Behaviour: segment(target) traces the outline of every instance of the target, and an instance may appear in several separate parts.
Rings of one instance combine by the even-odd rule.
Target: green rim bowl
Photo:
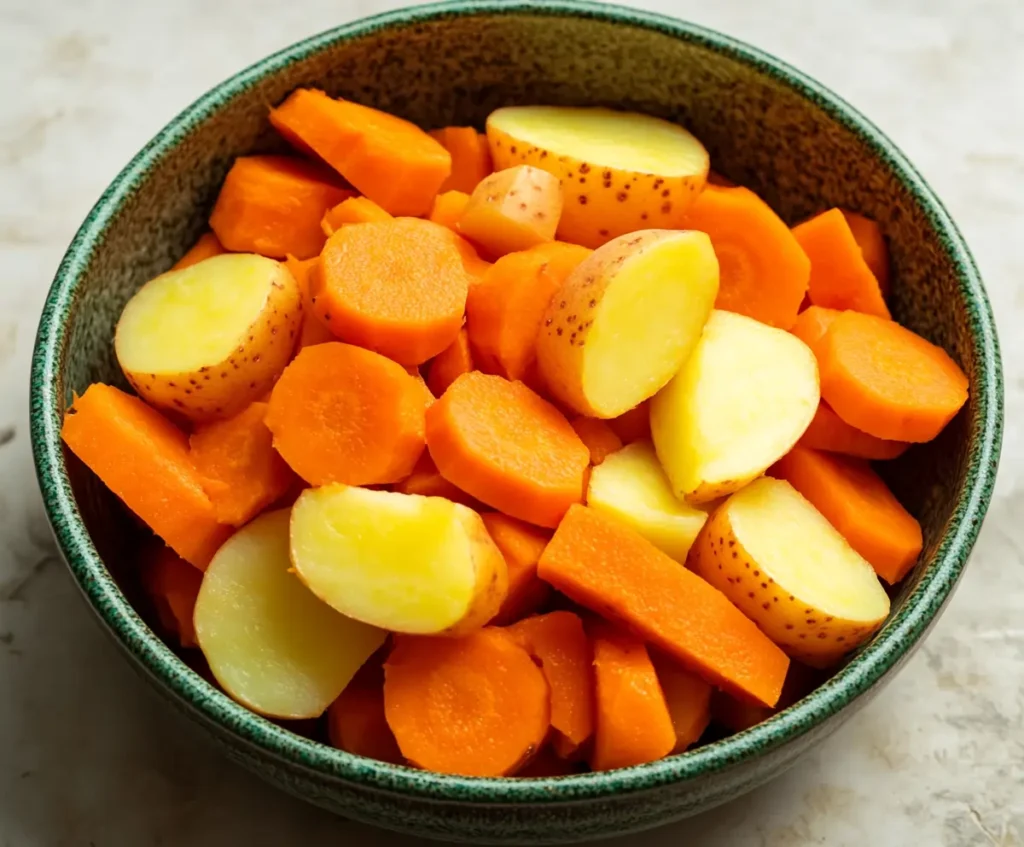
[[[397,11],[338,27],[272,55],[217,86],[170,122],[121,172],[87,217],[59,267],[40,321],[31,372],[31,432],[39,483],[60,549],[92,608],[139,671],[235,760],[295,795],[353,818],[421,836],[500,843],[564,842],[632,832],[679,819],[737,796],[776,775],[868,701],[912,653],[949,600],[977,536],[995,480],[1003,419],[1002,375],[995,326],[979,274],[954,222],[912,164],[875,126],[821,84],[756,48],[692,24],[624,8],[585,2],[517,2],[464,0]],[[926,543],[919,566],[893,595],[893,614],[877,636],[812,695],[750,730],[655,763],[603,773],[529,780],[459,778],[370,761],[307,739],[245,710],[203,679],[159,639],[139,615],[131,564],[139,533],[123,508],[60,443],[61,418],[73,392],[97,380],[125,385],[112,354],[113,329],[123,304],[143,282],[168,268],[201,232],[220,181],[234,156],[279,145],[266,124],[267,108],[301,85],[311,85],[404,115],[422,125],[481,124],[490,109],[511,103],[596,104],[636,109],[680,121],[704,141],[718,170],[759,192],[789,223],[836,204],[878,219],[890,243],[894,272],[893,311],[902,322],[947,349],[970,376],[971,400],[936,442],[916,447],[883,470],[899,497],[922,523]]]

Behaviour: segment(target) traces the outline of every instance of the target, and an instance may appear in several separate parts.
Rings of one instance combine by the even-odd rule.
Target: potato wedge
[[[707,519],[707,512],[700,508],[687,505],[675,497],[650,441],[642,440],[633,443],[606,457],[602,463],[592,469],[586,499],[588,506],[619,518],[664,552],[681,563],[685,563],[690,548]]]
[[[565,203],[558,230],[559,239],[595,248],[623,234],[647,228],[681,228],[686,211],[707,182],[709,154],[695,137],[678,125],[650,116],[606,109],[536,106],[500,108],[487,119],[487,134],[496,169],[527,163],[548,171],[560,179]]]
[[[131,385],[141,397],[154,406],[176,412],[197,421],[229,417],[266,393],[292,356],[302,316],[301,294],[294,278],[282,263],[252,254],[228,254],[209,258],[189,267],[160,275],[143,286],[126,305],[115,330],[115,356]]]
[[[693,504],[705,503],[738,490],[789,451],[812,421],[820,399],[817,365],[812,351],[795,336],[741,315],[714,310],[691,357],[675,377],[650,403],[650,422],[654,446],[676,496]]]
[[[662,389],[689,357],[711,312],[718,288],[718,263],[707,234],[693,231],[650,230],[620,237],[600,248],[576,267],[549,302],[537,341],[537,358],[540,374],[558,400],[585,416],[611,419],[633,408]]]
[[[506,563],[477,512],[439,497],[424,497],[334,484],[304,491],[293,507],[291,523],[291,556],[296,572],[311,591],[343,614],[395,632],[418,634],[461,634],[482,626],[496,614],[509,589]]]
[[[289,514],[287,509],[263,514],[234,535],[217,552],[206,571],[195,607],[194,622],[197,640],[217,681],[230,696],[254,711],[270,717],[295,719],[319,717],[343,690],[362,664],[382,645],[388,633],[345,617],[316,598],[289,569]]]
[[[552,241],[562,212],[562,194],[558,178],[543,170],[525,165],[502,170],[485,178],[475,188],[456,225],[457,231],[477,245],[486,256],[494,258]]]
[[[813,667],[826,667],[840,660],[842,656],[868,639],[888,616],[890,603],[870,564],[862,558],[815,508],[787,482],[766,477],[757,480],[732,496],[715,511],[696,541],[690,555],[689,567],[721,591],[789,655]]]

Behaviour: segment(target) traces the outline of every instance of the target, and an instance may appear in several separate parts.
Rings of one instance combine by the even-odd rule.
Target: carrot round
[[[96,383],[75,400],[65,417],[61,434],[66,445],[90,470],[170,547],[193,566],[204,569],[216,551],[231,533],[231,528],[218,522],[215,509],[203,489],[200,477],[189,456],[187,436],[162,415],[137,398],[111,386]]]
[[[629,444],[642,439],[649,439],[651,435],[650,428],[649,401],[645,401],[636,407],[615,418],[608,420],[609,425],[623,444]]]
[[[820,343],[817,351],[822,397],[843,421],[860,430],[886,441],[926,442],[936,437],[968,399],[968,380],[963,372],[944,350],[894,322],[850,310],[837,317]]]
[[[804,342],[814,352],[836,317],[843,312],[837,310],[811,305],[800,313],[790,331]]]
[[[538,576],[575,601],[625,625],[716,686],[750,702],[773,706],[778,698],[789,662],[785,654],[721,593],[618,520],[579,504],[570,508],[538,562]]]
[[[395,482],[410,475],[424,448],[424,411],[427,405],[426,393],[402,366],[371,351],[333,341],[303,349],[286,368],[272,392],[265,421],[273,436],[275,448],[296,473],[315,487],[338,481],[352,486]]]
[[[367,197],[351,197],[326,211],[321,221],[321,228],[327,238],[345,224],[390,220],[394,217]]]
[[[787,226],[764,201],[746,188],[716,188],[702,192],[686,214],[686,228],[707,232],[719,262],[720,278],[715,308],[739,313],[779,328],[789,329],[793,324],[807,288],[811,269],[809,260]]]
[[[589,464],[589,452],[560,411],[522,384],[478,372],[461,375],[427,411],[426,436],[431,456],[444,476],[482,502],[502,512],[540,526],[555,527],[570,505],[583,499],[584,473]]]
[[[319,268],[313,278],[313,303],[316,314],[339,338],[376,351],[406,365],[419,365],[439,353],[455,340],[461,327],[468,289],[468,277],[454,233],[429,221],[400,217],[390,221],[346,225],[334,234],[323,248]]]
[[[441,497],[474,509],[484,508],[479,502],[444,478],[437,469],[428,452],[424,451],[410,475],[395,485],[394,490],[401,493],[433,497]]]
[[[172,267],[171,270],[179,270],[193,265],[208,258],[225,253],[225,249],[213,232],[205,232],[196,242]]]
[[[435,398],[441,396],[452,382],[458,377],[473,370],[474,366],[467,333],[465,329],[461,329],[453,342],[431,361],[428,373],[427,384]]]
[[[144,564],[142,582],[155,607],[160,622],[166,631],[175,637],[180,646],[188,648],[197,646],[193,621],[193,612],[202,581],[202,572],[180,557],[170,547],[162,546]]]
[[[793,228],[793,234],[811,261],[809,295],[813,304],[839,310],[851,310],[886,318],[890,317],[878,281],[866,262],[861,250],[841,210],[833,208]]]
[[[890,260],[885,238],[877,222],[857,213],[846,210],[841,210],[844,217],[867,265],[877,280],[883,297],[887,297],[890,291]]]
[[[601,464],[607,456],[621,449],[623,445],[622,441],[611,426],[609,421],[580,416],[571,421],[571,425],[590,452],[591,464],[596,466]]]
[[[333,334],[314,312],[311,296],[312,276],[319,263],[319,256],[303,261],[289,255],[284,263],[295,279],[302,295],[303,309],[302,322],[296,349],[336,340]]]
[[[641,764],[662,758],[672,752],[677,739],[666,702],[644,643],[607,625],[594,626],[593,636],[596,712],[596,728],[591,763],[594,770],[606,770]]]
[[[492,172],[492,164],[487,138],[471,127],[458,127],[452,126],[429,132],[429,135],[439,142],[450,153],[452,164],[451,173],[440,188],[440,192],[458,191],[470,194],[479,182]]]
[[[550,587],[537,578],[537,563],[550,537],[550,533],[503,514],[495,512],[485,512],[480,514],[489,534],[505,560],[508,572],[508,593],[493,621],[496,624],[511,624],[541,607],[550,595]]]
[[[451,170],[451,157],[445,148],[415,125],[396,116],[352,102],[329,97],[324,92],[312,89],[298,89],[270,113],[270,122],[288,140],[303,151],[311,151],[336,170],[362,193],[392,215],[425,215]]]
[[[920,524],[898,501],[878,475],[864,461],[816,451],[797,446],[770,470],[772,476],[786,480],[821,512],[859,554],[870,563],[880,577],[890,584],[898,583],[915,564],[923,543]]]
[[[904,442],[884,440],[860,431],[843,421],[825,402],[821,402],[812,421],[798,443],[803,447],[873,460],[884,460],[893,459],[903,454],[910,445]]]
[[[544,677],[529,655],[505,631],[487,627],[466,637],[450,639],[399,637],[385,665],[384,701],[386,717],[403,755],[415,765],[432,771],[473,776],[499,776],[512,773],[541,748],[550,725],[549,689]]]
[[[457,231],[457,224],[469,201],[469,194],[459,191],[447,191],[437,196],[428,219],[453,231]]]
[[[350,753],[385,762],[402,763],[403,759],[393,734],[386,721],[384,705],[384,677],[383,668],[379,661],[372,658],[362,666],[337,699],[332,703],[327,712],[328,737],[333,746]]]

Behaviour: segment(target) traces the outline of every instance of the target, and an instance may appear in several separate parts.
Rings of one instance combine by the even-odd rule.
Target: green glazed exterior
[[[634,832],[694,814],[748,791],[779,773],[863,706],[910,656],[951,597],[981,525],[995,480],[1003,418],[1002,375],[994,321],[977,269],[955,224],[913,166],[870,122],[824,87],[773,57],[721,34],[661,16],[596,3],[460,0],[380,15],[325,32],[267,58],[210,91],[166,126],[111,184],[85,221],[60,265],[41,316],[31,373],[31,427],[38,477],[57,542],[88,601],[137,670],[233,759],[297,796],[361,821],[439,839],[497,843],[556,843]],[[880,221],[891,245],[895,283],[893,310],[901,321],[947,349],[971,378],[970,402],[935,443],[914,448],[885,469],[893,488],[924,526],[923,561],[893,596],[893,614],[878,635],[819,690],[763,724],[729,738],[656,763],[605,773],[531,780],[459,778],[370,761],[318,744],[247,711],[204,680],[158,638],[134,609],[138,595],[130,570],[138,532],[116,499],[60,445],[60,424],[73,392],[99,380],[125,385],[112,352],[113,329],[124,303],[143,282],[168,268],[201,232],[221,180],[234,156],[280,146],[267,126],[266,109],[298,86],[313,86],[401,114],[425,127],[481,123],[492,108],[513,103],[608,105],[648,112],[682,122],[708,145],[716,169],[756,190],[791,223],[834,204],[860,211]]]

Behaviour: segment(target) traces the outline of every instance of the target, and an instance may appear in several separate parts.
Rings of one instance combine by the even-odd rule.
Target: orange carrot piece
[[[319,256],[310,259],[300,260],[291,255],[286,257],[285,264],[295,279],[302,295],[303,307],[302,321],[296,351],[309,346],[337,340],[331,331],[316,315],[313,308],[311,296],[311,278],[319,263]]]
[[[711,716],[710,704],[713,688],[698,676],[680,667],[670,660],[659,656],[654,658],[654,664],[660,685],[666,701],[675,734],[675,743],[671,752],[680,753],[698,741],[710,722]]]
[[[344,224],[391,220],[394,217],[371,200],[365,197],[350,197],[327,211],[321,221],[321,228],[326,237],[330,236]]]
[[[796,321],[790,331],[804,342],[814,352],[833,322],[842,312],[838,310],[811,305],[799,314]]]
[[[469,201],[469,195],[459,191],[447,191],[437,196],[428,219],[453,231],[457,231],[457,224]]]
[[[557,734],[552,742],[556,753],[563,758],[569,758],[590,738],[594,730],[593,675],[593,657],[590,643],[579,616],[567,611],[556,611],[548,614],[526,618],[507,629],[540,664],[550,690],[550,716],[551,726]]]
[[[890,441],[925,442],[935,438],[965,403],[968,395],[968,380],[963,372],[944,350],[894,322],[852,311],[837,317],[816,350],[819,367],[822,397],[844,422],[868,434]]]
[[[246,523],[286,493],[293,480],[293,472],[273,448],[273,436],[264,421],[269,404],[257,401],[232,418],[201,426],[190,436],[190,456],[202,479],[202,485],[214,506],[219,522],[238,527]]]
[[[849,228],[861,251],[863,258],[878,282],[883,298],[888,297],[890,290],[890,260],[885,238],[877,222],[860,214],[846,210],[841,210]]]
[[[716,308],[745,315],[778,328],[788,329],[793,325],[808,285],[811,269],[810,261],[788,227],[763,200],[746,188],[716,188],[701,193],[687,213],[686,228],[705,231],[711,240],[720,265],[720,284],[715,304]]]
[[[331,175],[312,163],[282,156],[250,156],[237,158],[225,179],[210,218],[210,226],[223,246],[229,251],[258,253],[272,258],[283,259],[290,253],[300,259],[309,258],[319,253],[326,240],[319,223],[327,210],[352,194],[333,183]]]
[[[406,365],[419,365],[441,352],[456,339],[462,324],[469,282],[455,235],[440,225],[412,218],[399,218],[389,221],[347,225],[332,235],[323,249],[319,268],[312,278],[314,311],[339,338],[376,351]]]
[[[460,488],[495,509],[539,526],[555,527],[570,505],[582,500],[584,473],[589,465],[589,452],[560,411],[522,384],[476,371],[461,375],[427,411],[427,442],[431,455],[443,475]]]
[[[872,565],[878,575],[889,584],[897,584],[915,564],[923,544],[921,525],[899,502],[881,479],[865,461],[812,450],[797,446],[772,467],[770,475],[787,481],[820,511],[858,553]]]
[[[431,361],[428,373],[427,384],[435,398],[441,396],[452,382],[458,377],[473,370],[474,366],[467,333],[465,329],[461,329],[453,342]]]
[[[819,406],[812,421],[798,443],[802,447],[873,460],[887,460],[896,458],[904,453],[910,445],[904,442],[884,440],[860,431],[843,421],[823,400]]]
[[[508,572],[508,593],[493,622],[501,625],[514,623],[526,615],[533,613],[546,602],[550,594],[550,587],[537,578],[537,563],[550,537],[551,533],[503,514],[495,512],[484,512],[481,517],[492,539],[506,561]]]
[[[61,434],[66,445],[90,470],[170,547],[193,566],[204,570],[216,551],[232,532],[231,528],[218,522],[215,509],[203,489],[200,477],[189,457],[187,436],[162,415],[138,398],[98,382],[75,400],[65,417]]]
[[[890,318],[878,281],[867,264],[859,246],[841,210],[833,208],[793,228],[793,234],[811,261],[809,292],[812,304],[839,310],[851,310],[886,318]]]
[[[359,104],[327,96],[324,92],[312,89],[298,89],[270,113],[270,122],[288,140],[301,150],[313,152],[342,175],[363,194],[392,215],[419,215],[428,213],[434,198],[451,171],[451,157],[445,148],[415,125],[396,116]]]
[[[775,645],[719,591],[683,567],[624,524],[582,505],[571,506],[539,560],[538,576],[575,601],[603,615],[620,621],[706,680],[750,702],[773,706],[778,698],[789,661],[787,656]]]
[[[410,476],[395,485],[394,490],[402,493],[423,496],[441,497],[467,506],[474,509],[486,508],[472,497],[444,478],[437,469],[428,452],[424,451]]]
[[[155,607],[161,625],[184,648],[196,647],[197,643],[193,623],[193,612],[202,581],[202,572],[183,559],[169,547],[162,546],[144,564],[142,582]]]
[[[813,669],[794,660],[790,665],[779,701],[774,708],[758,707],[738,700],[721,691],[713,691],[711,699],[711,716],[714,721],[735,732],[746,730],[793,705],[825,681],[827,677],[820,669]]]
[[[650,438],[649,405],[647,400],[616,418],[608,420],[608,423],[623,444],[629,444],[642,439]]]
[[[217,237],[213,232],[205,232],[196,242],[172,267],[171,270],[178,270],[186,268],[217,255],[221,255],[227,252]]]
[[[487,137],[470,127],[458,127],[453,126],[432,131],[428,134],[443,145],[451,157],[451,173],[440,188],[440,192],[457,191],[470,194],[481,180],[490,174],[493,169]]]
[[[607,770],[641,764],[660,759],[672,752],[676,738],[670,714],[654,668],[643,642],[605,624],[593,627],[593,640],[596,711],[596,728],[591,763],[593,770]]]
[[[386,717],[404,757],[417,766],[437,772],[476,776],[502,776],[520,769],[542,746],[551,722],[548,683],[527,652],[502,630],[487,627],[462,638],[421,638],[398,636],[385,665],[384,701]]]
[[[417,381],[398,364],[371,351],[333,341],[303,349],[285,369],[272,392],[265,423],[274,436],[273,445],[294,471],[314,487],[337,481],[353,486],[396,482],[410,475],[424,449],[424,414],[427,404],[426,394]]]
[[[384,705],[384,674],[382,664],[372,659],[362,666],[340,695],[330,706],[327,713],[328,737],[333,746],[344,751],[376,760],[397,764],[404,762],[393,734],[386,720]]]
[[[620,450],[623,445],[621,440],[608,421],[580,416],[571,421],[572,426],[590,452],[591,464],[595,466],[601,464],[607,456]]]

